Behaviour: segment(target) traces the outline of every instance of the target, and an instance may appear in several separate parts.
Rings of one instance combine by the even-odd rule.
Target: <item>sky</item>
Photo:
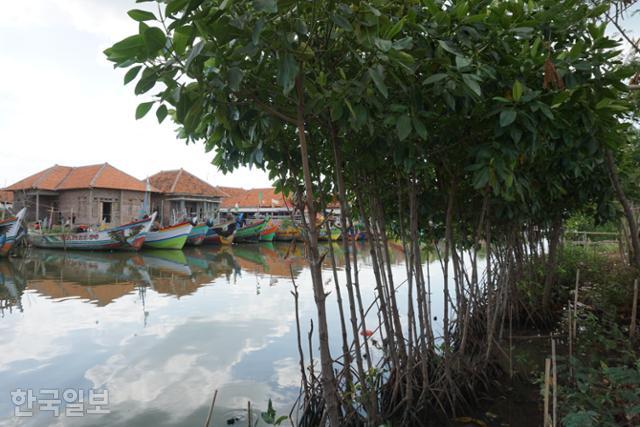
[[[140,179],[162,170],[183,168],[214,185],[231,186],[248,188],[270,186],[267,174],[258,170],[241,169],[225,176],[210,163],[214,153],[205,153],[202,144],[188,146],[174,135],[175,124],[168,119],[160,126],[152,111],[143,119],[135,120],[135,109],[138,104],[151,99],[133,95],[133,84],[123,86],[124,70],[114,70],[101,51],[114,43],[137,32],[137,24],[126,15],[127,10],[144,6],[132,0],[20,0],[3,2],[0,17],[0,189],[52,165],[79,166],[106,162]]]

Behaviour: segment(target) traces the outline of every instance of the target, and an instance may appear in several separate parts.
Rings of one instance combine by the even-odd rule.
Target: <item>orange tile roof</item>
[[[62,190],[96,188],[138,191],[146,192],[146,183],[133,177],[114,167],[107,163],[102,164],[76,167],[71,167],[56,165],[26,178],[6,188],[6,190],[13,191],[34,189],[56,191]],[[157,189],[151,187],[150,191],[157,192]]]
[[[162,171],[148,178],[150,183],[162,193],[173,194],[202,196],[217,197],[228,197],[227,193],[223,191],[218,187],[213,186],[201,179],[183,169],[178,170]]]
[[[247,191],[246,189],[237,187],[217,187],[219,188],[225,193],[228,195],[224,197],[229,197],[236,196]]]
[[[258,188],[245,190],[222,200],[221,207],[224,208],[231,209],[236,207],[241,208],[254,208],[258,207],[269,208],[273,207],[292,208],[293,204],[290,199],[286,199],[282,194],[276,193],[274,188],[271,187],[267,188]]]
[[[10,191],[0,190],[0,203],[13,203],[13,193]]]

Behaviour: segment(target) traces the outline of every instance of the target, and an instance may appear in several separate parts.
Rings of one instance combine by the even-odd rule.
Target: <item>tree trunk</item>
[[[296,77],[295,83],[298,100],[297,111],[297,128],[300,147],[306,196],[306,202],[309,219],[308,229],[309,265],[311,273],[318,318],[318,331],[320,348],[321,370],[321,376],[324,396],[327,407],[327,412],[330,423],[333,427],[338,427],[340,419],[336,380],[333,370],[333,359],[330,352],[328,333],[327,316],[321,266],[321,261],[318,248],[318,230],[316,222],[316,209],[313,194],[313,188],[309,162],[309,156],[305,132],[304,109],[304,92],[301,74]]]
[[[554,219],[551,228],[549,244],[549,248],[546,266],[545,279],[542,304],[544,314],[548,316],[551,312],[551,298],[552,288],[556,274],[558,255],[558,249],[561,233],[562,225],[562,221],[559,217]]]

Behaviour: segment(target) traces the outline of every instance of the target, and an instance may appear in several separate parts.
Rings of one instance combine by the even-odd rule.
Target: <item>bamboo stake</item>
[[[549,401],[550,369],[551,360],[547,357],[545,360],[545,368],[544,403],[544,410],[543,427],[549,427],[550,423],[549,422]]]
[[[574,295],[574,315],[572,329],[573,339],[577,338],[577,319],[578,311],[577,307],[578,299],[579,285],[580,273],[580,269],[577,269],[576,274],[575,288]]]
[[[209,427],[210,423],[212,419],[212,414],[214,407],[216,399],[218,392],[217,388],[214,393],[213,398],[211,403],[206,421],[204,426],[207,427]]]
[[[557,419],[557,375],[556,352],[556,341],[552,338],[551,342],[552,348],[552,400],[553,398],[552,405],[552,426],[556,427]]]
[[[634,338],[636,330],[637,309],[638,291],[638,281],[637,277],[634,281],[634,289],[632,305],[631,321],[630,328],[630,338]]]
[[[573,351],[572,328],[573,320],[572,316],[573,316],[571,305],[569,303],[568,310],[568,335],[569,357],[569,375],[572,379],[573,375],[572,358]]]

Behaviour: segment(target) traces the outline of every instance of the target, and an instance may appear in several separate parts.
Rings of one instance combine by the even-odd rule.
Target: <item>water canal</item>
[[[302,247],[269,243],[186,249],[182,251],[143,251],[139,253],[104,253],[31,250],[24,257],[0,261],[0,381],[2,394],[0,400],[0,425],[39,426],[43,425],[174,426],[202,425],[206,419],[214,389],[218,390],[214,413],[214,425],[227,425],[227,420],[246,417],[247,401],[251,401],[257,419],[270,398],[280,415],[288,413],[299,394],[300,380],[291,271],[300,291],[300,314],[304,338],[315,313],[310,276],[305,264]],[[85,401],[90,390],[108,391],[108,413],[68,417],[61,394],[68,389],[85,392]],[[52,394],[38,394],[43,390],[58,389],[60,402],[60,415],[42,409],[40,400],[33,403],[32,416],[15,418],[11,390],[32,390],[36,398],[51,399]],[[359,243],[358,252],[362,295],[367,305],[374,299],[374,281],[367,245]],[[335,354],[339,354],[339,321],[329,263],[324,274],[328,296],[330,331]],[[403,253],[397,249],[392,251],[394,275],[400,279],[406,277]],[[440,300],[441,276],[432,262],[433,296]],[[337,258],[341,258],[342,248],[334,243]],[[401,300],[406,300],[405,291],[400,287]]]

